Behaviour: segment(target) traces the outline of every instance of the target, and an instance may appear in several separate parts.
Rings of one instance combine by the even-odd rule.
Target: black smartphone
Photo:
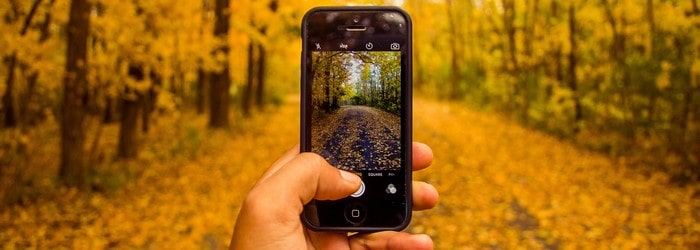
[[[412,76],[411,20],[407,13],[396,7],[318,7],[307,12],[302,21],[301,124],[301,152],[314,152],[322,156],[333,166],[359,175],[363,182],[360,188],[351,196],[338,200],[315,200],[306,205],[301,216],[306,226],[314,230],[364,232],[391,230],[401,230],[407,226],[411,217]]]

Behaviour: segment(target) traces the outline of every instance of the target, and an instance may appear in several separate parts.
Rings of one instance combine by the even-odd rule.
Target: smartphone
[[[407,226],[411,217],[412,74],[411,20],[407,13],[396,7],[318,7],[307,12],[302,21],[301,118],[301,151],[317,153],[322,156],[333,166],[359,175],[363,181],[361,187],[351,196],[338,200],[315,200],[306,205],[301,216],[307,227],[320,231],[368,232],[390,230],[401,230]]]

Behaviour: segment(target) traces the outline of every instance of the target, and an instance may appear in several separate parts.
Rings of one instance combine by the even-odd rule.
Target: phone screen
[[[302,116],[302,150],[316,153],[322,156],[333,166],[359,175],[363,181],[361,188],[349,197],[336,201],[314,201],[305,208],[304,219],[314,229],[345,230],[397,229],[406,225],[410,217],[410,149],[411,141],[410,112],[411,108],[410,53],[410,22],[407,15],[395,9],[372,9],[342,8],[344,9],[317,10],[306,16],[304,23],[303,87]]]

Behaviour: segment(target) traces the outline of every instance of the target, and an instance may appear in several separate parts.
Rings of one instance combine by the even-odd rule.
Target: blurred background
[[[0,244],[4,249],[27,248],[122,248],[227,249],[241,201],[267,166],[299,140],[300,25],[303,14],[315,5],[398,5],[413,17],[414,61],[414,139],[430,144],[436,154],[432,168],[415,174],[415,178],[433,183],[441,193],[441,205],[430,211],[415,213],[409,232],[431,234],[439,249],[502,248],[568,249],[593,248],[700,248],[700,8],[697,0],[477,0],[333,1],[253,0],[145,1],[99,0],[6,0],[0,2],[0,213]]]

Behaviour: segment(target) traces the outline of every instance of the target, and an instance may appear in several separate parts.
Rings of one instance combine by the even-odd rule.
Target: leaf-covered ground
[[[416,214],[412,230],[433,235],[439,249],[499,248],[596,249],[616,248],[629,249],[652,248],[683,248],[698,249],[700,245],[700,188],[697,184],[680,187],[669,184],[669,177],[661,172],[644,176],[621,160],[615,161],[598,154],[586,151],[547,135],[529,130],[496,116],[470,111],[458,105],[419,101],[414,104],[414,139],[430,144],[435,152],[434,167],[414,176],[434,184],[442,194],[440,204],[435,210]]]
[[[400,143],[400,118],[393,114],[374,108],[366,106],[348,105],[325,115],[313,119],[312,128],[312,135],[312,151],[317,152],[335,166],[348,171],[371,170],[396,170],[401,166]]]
[[[664,173],[642,175],[624,162],[586,151],[547,135],[529,130],[496,116],[470,111],[459,105],[417,99],[414,108],[414,132],[416,140],[428,143],[436,153],[433,167],[416,174],[416,178],[433,183],[441,193],[440,205],[431,211],[417,212],[409,230],[433,235],[438,249],[501,248],[557,248],[570,249],[593,248],[700,248],[700,187],[696,184],[681,187],[671,184]],[[271,162],[298,141],[298,101],[291,101],[265,116],[259,115],[247,121],[239,120],[231,131],[204,132],[205,119],[188,116],[160,121],[155,131],[146,139],[163,141],[143,148],[138,160],[110,165],[101,171],[114,174],[102,176],[104,182],[114,182],[115,173],[126,173],[123,183],[108,191],[85,194],[61,188],[36,196],[34,200],[0,210],[0,245],[4,248],[78,249],[119,248],[192,249],[219,249],[227,247],[240,203],[257,178]],[[115,128],[107,127],[104,134],[106,143],[114,143]]]

